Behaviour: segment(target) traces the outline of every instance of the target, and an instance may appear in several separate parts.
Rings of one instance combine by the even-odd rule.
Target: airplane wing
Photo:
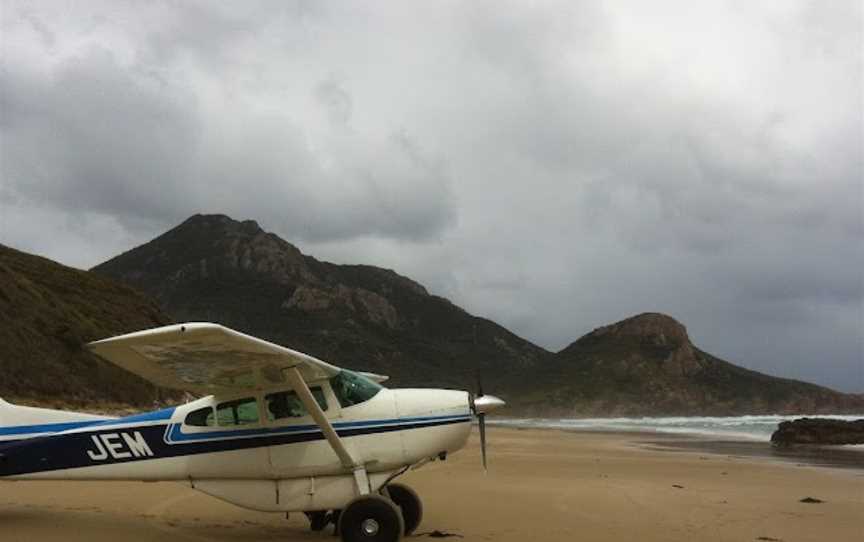
[[[310,356],[236,331],[214,323],[185,323],[136,332],[89,343],[88,348],[101,357],[159,386],[206,395],[257,389],[288,382],[287,370],[296,367],[303,379],[308,382],[335,376],[341,369]]]

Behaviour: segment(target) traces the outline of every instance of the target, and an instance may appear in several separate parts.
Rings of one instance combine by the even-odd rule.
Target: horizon
[[[675,316],[700,348],[754,371],[815,383],[845,392],[864,393],[864,119],[860,3],[654,3],[555,2],[534,7],[496,3],[350,6],[331,3],[280,5],[89,3],[71,8],[9,0],[0,19],[0,159],[0,242],[84,270],[150,240],[195,213],[211,209],[242,220],[252,219],[316,259],[389,268],[553,353],[594,328],[649,310]]]

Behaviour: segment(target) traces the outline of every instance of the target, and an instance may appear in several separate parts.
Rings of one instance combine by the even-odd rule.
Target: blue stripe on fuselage
[[[311,432],[322,432],[317,424],[288,426],[269,428],[238,429],[223,431],[205,431],[193,433],[183,433],[181,424],[172,424],[166,432],[165,441],[170,444],[194,441],[207,441],[229,439],[264,437],[275,435]],[[342,435],[343,430],[366,427],[382,427],[392,425],[401,425],[421,423],[426,422],[469,421],[470,417],[467,413],[458,415],[413,417],[345,422],[334,422],[333,426],[337,433]]]
[[[111,418],[45,424],[40,424],[0,427],[0,436],[55,433],[93,426],[108,426],[153,421],[169,420],[177,407],[170,408],[119,418]]]
[[[171,407],[163,409],[129,416],[115,419],[107,420],[101,423],[103,425],[114,425],[152,421],[170,420],[177,407]]]

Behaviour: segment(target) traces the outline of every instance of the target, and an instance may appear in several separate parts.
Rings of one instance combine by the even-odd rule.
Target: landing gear
[[[310,530],[316,532],[324,530],[328,525],[333,524],[335,530],[334,534],[338,536],[338,523],[341,510],[335,510],[331,511],[320,511],[304,512],[310,524]]]
[[[379,495],[370,494],[360,496],[351,501],[343,510],[338,521],[338,529],[342,542],[398,542],[406,528],[400,510],[393,501]]]
[[[305,514],[310,523],[310,530],[317,532],[322,530],[328,525],[329,521],[328,513],[325,511],[314,511],[312,512],[305,512]]]
[[[417,493],[411,488],[405,485],[397,483],[391,483],[386,486],[385,490],[385,494],[400,508],[404,522],[404,535],[411,535],[417,528],[422,520],[423,510],[422,503]]]

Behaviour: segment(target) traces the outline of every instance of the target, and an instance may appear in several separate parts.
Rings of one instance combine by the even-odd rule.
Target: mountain
[[[483,375],[485,388],[507,398],[510,415],[560,416],[729,415],[768,413],[862,413],[864,396],[839,393],[823,387],[750,371],[713,356],[692,345],[685,326],[665,314],[646,313],[594,330],[554,355],[490,321],[475,317],[441,297],[430,295],[421,285],[390,270],[370,266],[336,265],[316,260],[251,221],[238,222],[221,215],[196,215],[154,240],[85,272],[0,245],[0,398],[45,404],[92,407],[108,403],[145,407],[156,401],[178,401],[181,394],[160,389],[90,354],[82,345],[91,340],[179,321],[211,320],[315,355],[339,365],[391,375],[393,386],[446,386],[473,390],[477,375]]]
[[[155,301],[125,285],[101,276],[63,266],[47,259],[31,255],[0,245],[0,384],[0,397],[6,399],[74,406],[113,402],[127,405],[150,406],[157,398],[172,398],[170,394],[164,396],[155,387],[141,379],[98,358],[83,348],[83,343],[100,338],[169,323],[171,319],[161,311]]]
[[[510,414],[595,416],[669,414],[735,415],[752,413],[835,412],[864,411],[864,397],[839,393],[816,385],[774,377],[744,369],[699,350],[691,342],[684,326],[667,315],[646,313],[593,331],[554,355],[486,319],[475,317],[443,298],[428,293],[423,286],[390,270],[364,265],[337,265],[316,260],[252,221],[239,222],[223,215],[196,215],[161,236],[93,268],[94,273],[127,283],[155,298],[175,321],[212,320],[341,365],[391,375],[393,386],[446,386],[473,390],[477,374],[482,375],[486,389],[506,396]]]
[[[597,329],[585,335],[558,353],[548,374],[540,385],[542,392],[523,398],[522,409],[561,415],[620,416],[671,415],[737,415],[759,413],[835,413],[864,411],[864,396],[840,393],[817,385],[770,376],[734,365],[705,352],[693,345],[684,326],[669,316],[656,313],[645,313]]]
[[[392,385],[450,386],[473,390],[478,372],[490,385],[509,380],[531,368],[539,367],[551,354],[490,321],[473,316],[440,296],[430,295],[423,286],[388,269],[362,265],[337,265],[316,260],[277,236],[262,230],[254,221],[239,222],[222,215],[195,215],[175,228],[145,244],[93,268],[94,273],[122,281],[154,297],[176,321],[214,321],[344,366],[391,375]]]

